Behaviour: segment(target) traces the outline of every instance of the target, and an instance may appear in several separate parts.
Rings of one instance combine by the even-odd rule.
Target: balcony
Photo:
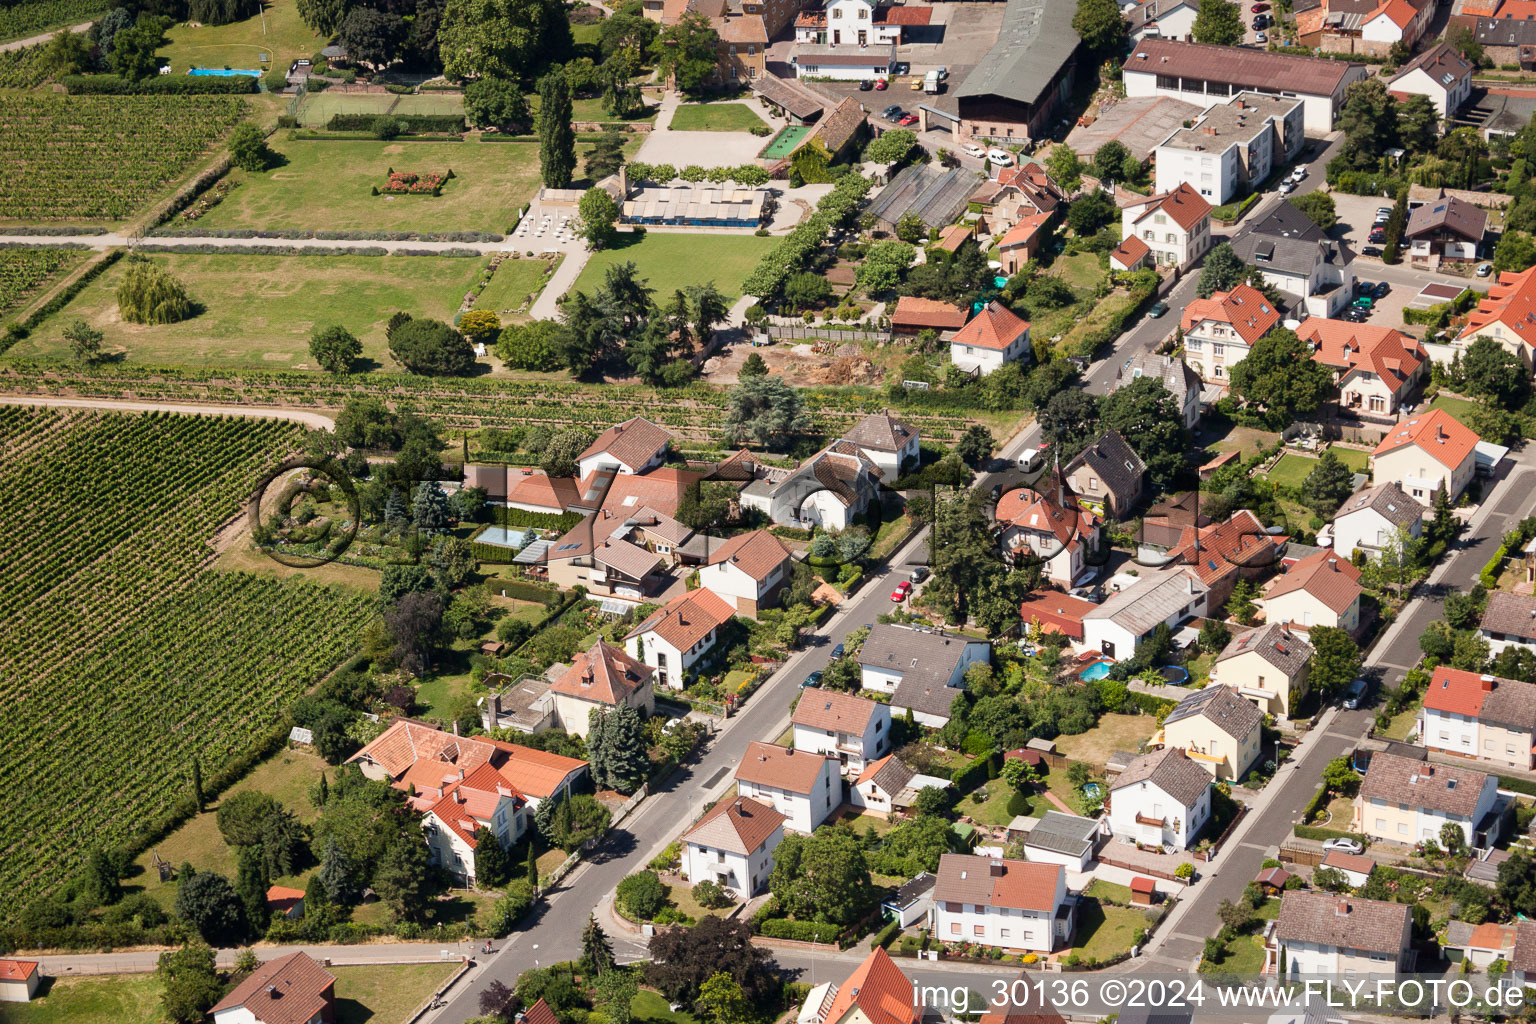
[[[1190,748],[1185,751],[1186,755],[1193,760],[1202,761],[1211,764],[1221,764],[1224,760],[1224,756],[1209,754]]]
[[[1135,820],[1138,825],[1143,825],[1161,828],[1166,826],[1166,819],[1162,818],[1154,818],[1138,812],[1135,816]]]

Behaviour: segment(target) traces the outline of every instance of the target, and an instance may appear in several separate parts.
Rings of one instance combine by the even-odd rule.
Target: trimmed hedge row
[[[1526,795],[1536,796],[1536,783],[1519,778],[1500,775],[1498,779],[1498,785],[1502,788]]]
[[[869,943],[871,949],[888,947],[902,929],[900,919],[893,919],[875,934]]]
[[[577,513],[567,512],[562,514],[536,513],[524,509],[508,508],[504,506],[492,506],[492,523],[501,526],[526,527],[564,532],[573,528],[583,518]]]
[[[1123,333],[1128,322],[1139,313],[1143,305],[1156,293],[1159,280],[1153,270],[1134,272],[1137,283],[1130,291],[1131,302],[1127,305],[1107,323],[1079,338],[1073,346],[1073,355],[1090,358],[1103,346],[1111,343]]]
[[[989,778],[987,757],[978,757],[954,772],[950,778],[957,794],[961,796],[967,795]]]
[[[499,580],[493,585],[507,597],[515,599],[542,603],[548,605],[552,598],[558,598],[561,592],[557,588],[540,586],[530,582],[518,580]]]
[[[328,132],[305,130],[298,130],[289,132],[288,139],[300,141],[379,141],[371,131]],[[393,142],[431,142],[435,143],[464,142],[463,137],[455,135],[447,136],[400,135],[388,141]]]
[[[170,224],[155,229],[150,235],[190,238],[215,238],[297,240],[380,241],[458,242],[471,243],[497,243],[506,240],[504,235],[494,232],[466,231],[428,232],[402,231],[378,232],[311,229],[235,229],[179,228]],[[93,233],[103,233],[103,229],[95,229]]]
[[[1309,823],[1329,800],[1329,791],[1326,784],[1318,788],[1311,801],[1307,804],[1302,813],[1302,820]]]
[[[480,562],[496,564],[511,564],[517,552],[507,547],[472,540],[471,547],[473,557]]]
[[[1300,838],[1322,841],[1338,838],[1350,839],[1363,844],[1368,843],[1368,838],[1362,834],[1322,827],[1303,825],[1294,825],[1293,830],[1295,835]]]
[[[1402,315],[1404,323],[1410,325],[1427,325],[1442,326],[1452,316],[1465,311],[1474,304],[1479,296],[1472,289],[1467,288],[1453,300],[1435,305],[1423,310],[1404,308]]]
[[[207,76],[167,75],[141,80],[129,80],[117,75],[103,74],[99,75],[66,75],[60,81],[71,95],[219,95],[255,93],[259,91],[257,78],[249,76]]]
[[[1162,715],[1176,706],[1177,702],[1170,698],[1162,698],[1137,691],[1131,690],[1126,693],[1127,702],[1135,706],[1143,713],[1155,716]]]
[[[327,129],[333,131],[371,131],[376,121],[383,118],[403,124],[408,131],[419,133],[456,133],[464,130],[465,122],[463,115],[407,115],[385,114],[349,114],[337,113],[327,123]]]

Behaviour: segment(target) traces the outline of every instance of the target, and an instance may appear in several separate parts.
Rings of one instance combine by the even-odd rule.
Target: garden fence
[[[869,341],[883,344],[892,340],[891,330],[846,329],[806,326],[782,325],[768,324],[764,329],[769,336],[776,340],[824,340],[841,342],[846,341]]]

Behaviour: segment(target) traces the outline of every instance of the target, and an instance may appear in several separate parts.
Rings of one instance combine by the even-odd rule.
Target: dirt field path
[[[330,430],[334,429],[334,418],[326,414],[308,410],[237,405],[208,405],[163,403],[34,395],[0,395],[0,404],[42,406],[68,408],[89,408],[121,412],[167,412],[183,414],[216,416],[227,415],[255,418],[292,420],[313,428]]]

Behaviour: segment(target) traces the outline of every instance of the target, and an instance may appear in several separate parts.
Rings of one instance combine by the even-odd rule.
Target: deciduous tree
[[[663,29],[651,45],[651,57],[662,78],[673,78],[679,90],[689,93],[698,92],[715,74],[719,37],[707,18],[698,13],[687,13],[675,23]]]
[[[1071,26],[1087,49],[1096,53],[1107,53],[1124,48],[1127,25],[1115,0],[1078,0]]]
[[[1247,356],[1232,369],[1230,376],[1233,389],[1247,402],[1263,408],[1271,422],[1286,424],[1293,422],[1297,415],[1315,412],[1334,387],[1330,368],[1312,359],[1310,348],[1288,329],[1276,328],[1255,343]]]
[[[609,247],[616,236],[615,226],[620,212],[617,203],[605,188],[591,187],[584,193],[578,205],[582,234],[591,249],[598,250]]]
[[[1197,42],[1227,46],[1234,46],[1243,40],[1242,9],[1240,5],[1229,3],[1218,3],[1209,5],[1202,5],[1194,20],[1191,31]]]
[[[864,852],[853,832],[845,827],[833,826],[818,830],[814,835],[788,834],[776,850],[769,886],[782,909],[798,919],[824,921],[839,925],[848,925],[858,920],[873,907],[876,898]]]
[[[572,47],[572,37],[564,6],[556,0],[447,0],[438,37],[444,73],[453,79],[470,80],[491,76],[516,81],[531,78],[539,68],[565,59]]]
[[[248,172],[258,172],[266,169],[272,159],[273,154],[267,145],[264,133],[255,124],[245,123],[237,126],[231,133],[228,142],[232,164]]]
[[[310,354],[323,369],[336,374],[348,373],[362,353],[362,342],[340,325],[316,325],[312,331],[309,346]]]
[[[1335,627],[1314,627],[1309,638],[1314,651],[1310,671],[1311,687],[1326,698],[1338,692],[1358,678],[1363,663],[1359,646],[1347,632]]]
[[[156,974],[161,984],[161,1007],[166,1019],[175,1024],[199,1024],[223,994],[223,986],[219,979],[214,950],[202,942],[190,942],[177,949],[160,954],[157,963]]]
[[[464,105],[466,115],[471,125],[482,128],[494,127],[503,131],[514,131],[529,125],[530,116],[528,103],[517,80],[492,75],[487,75],[470,82],[464,88]]]

